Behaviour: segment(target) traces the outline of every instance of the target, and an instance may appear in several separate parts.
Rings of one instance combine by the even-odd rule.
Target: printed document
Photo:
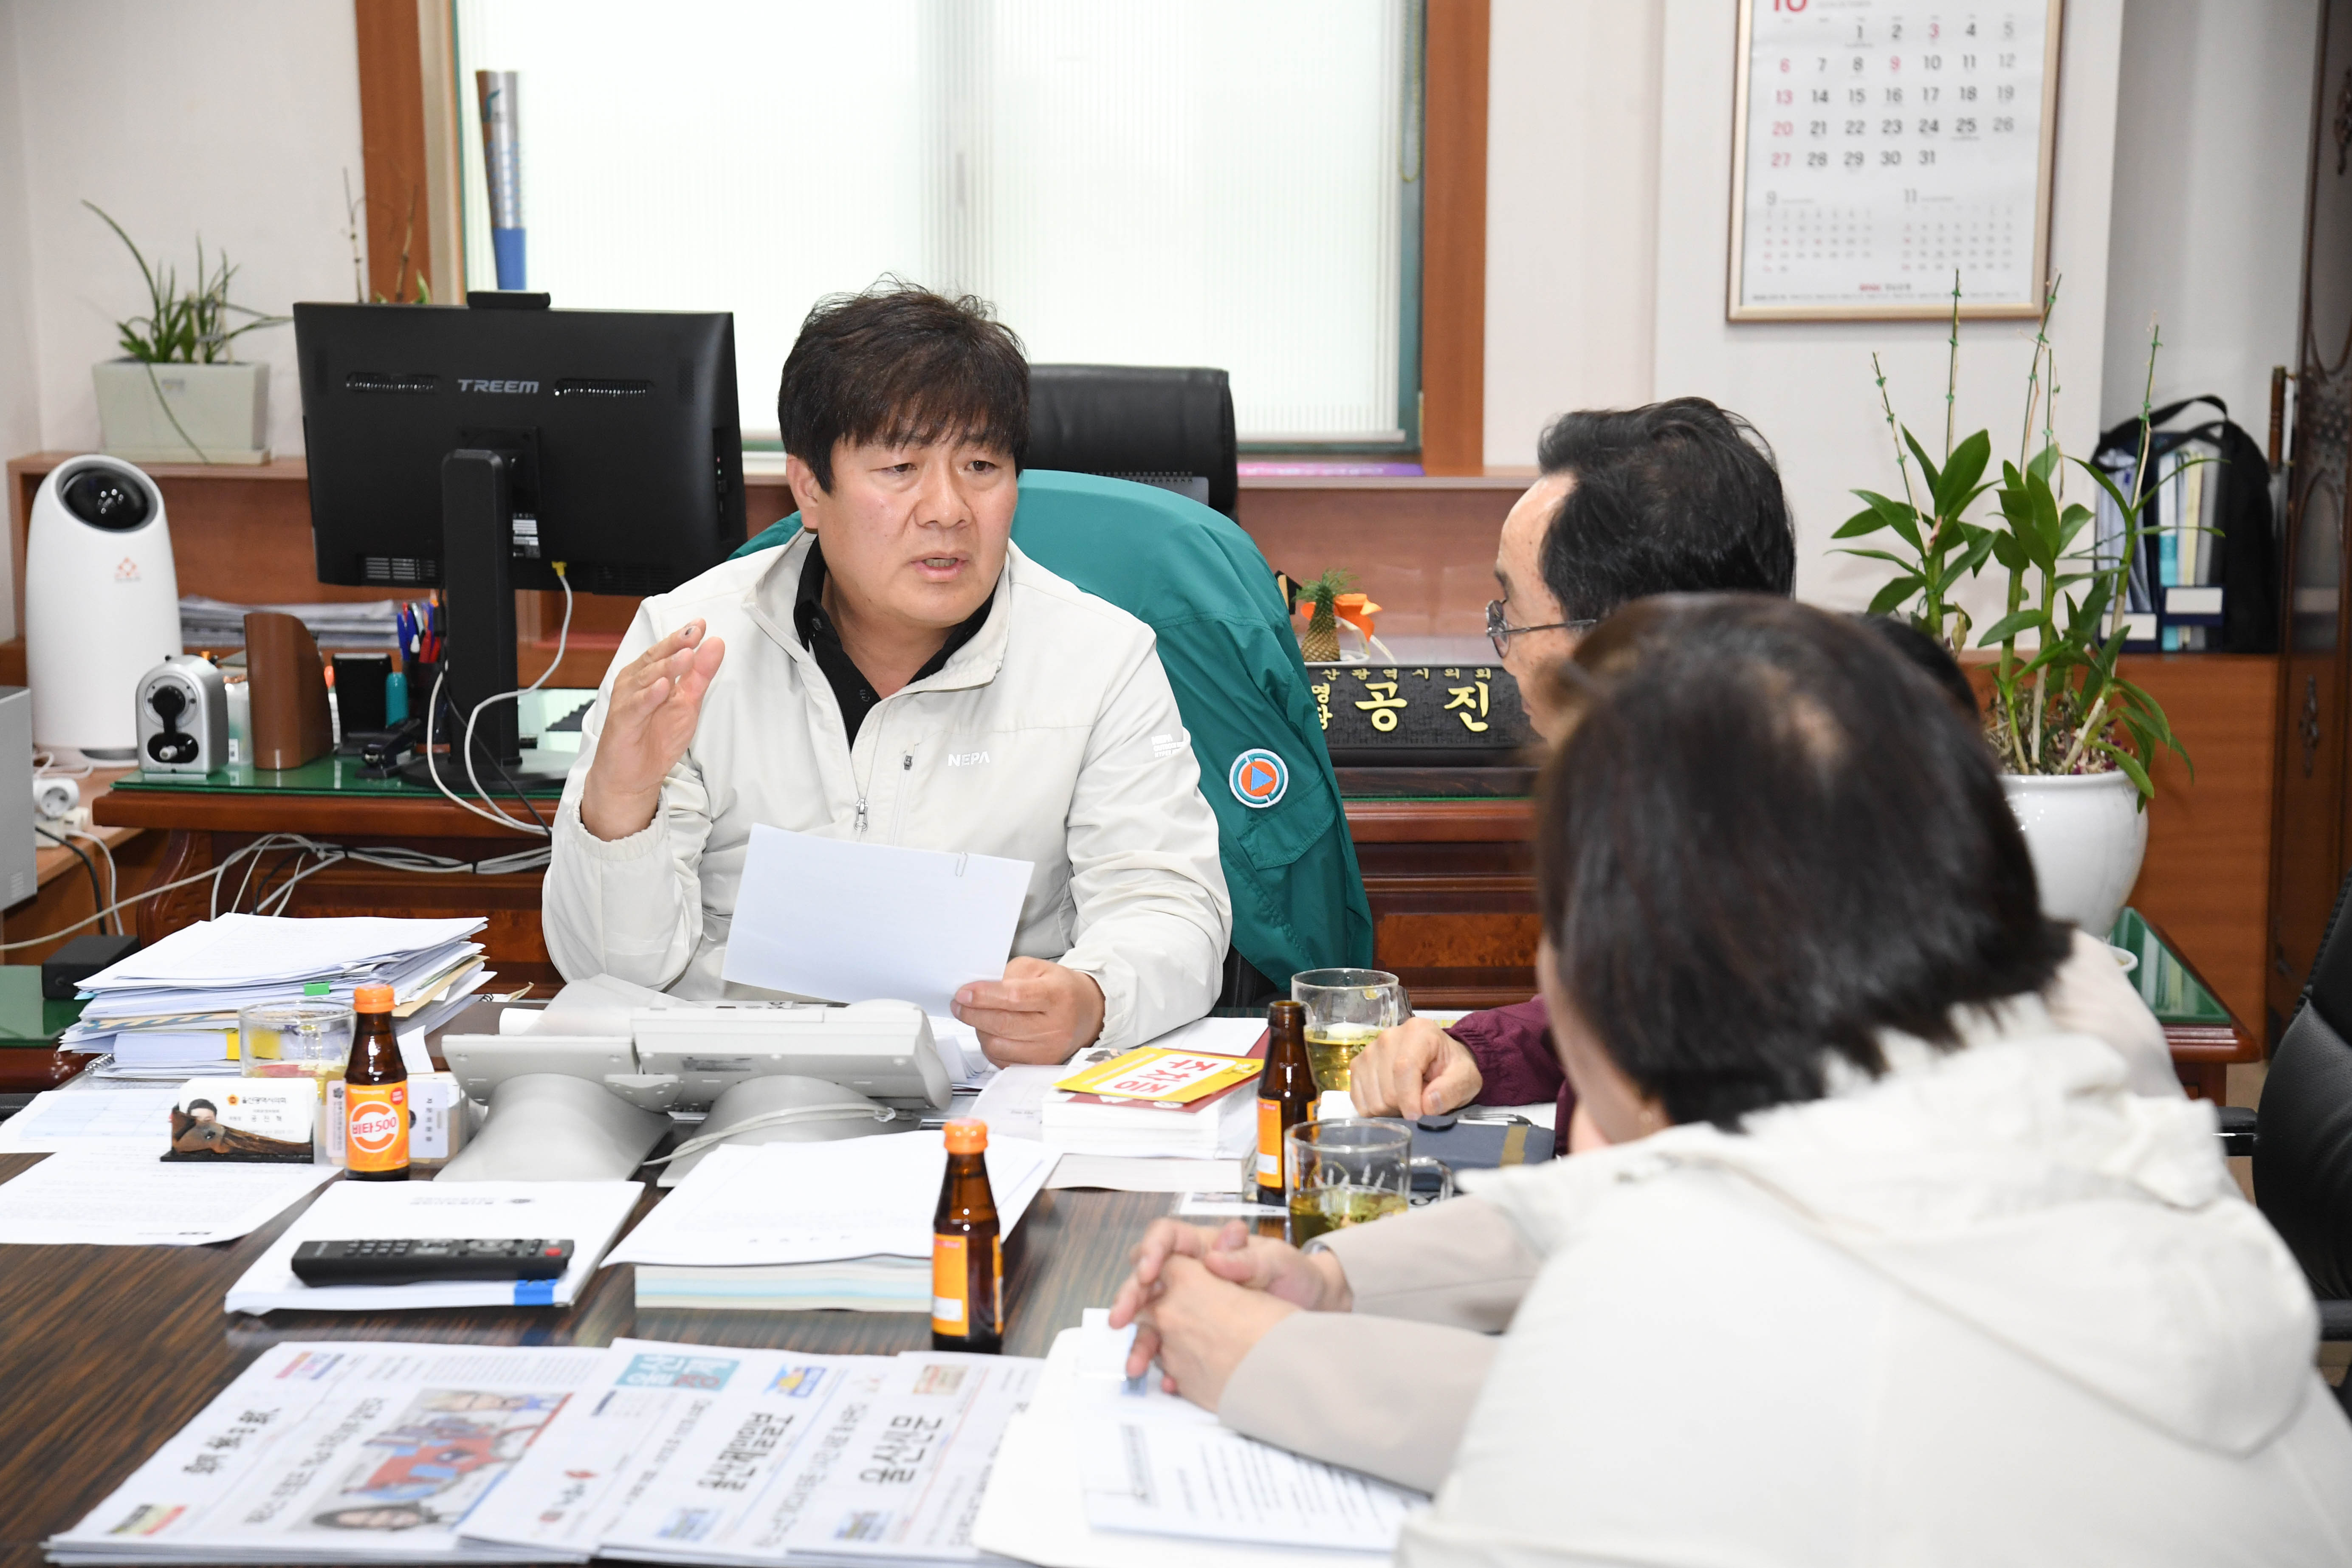
[[[1288,1454],[1225,1431],[1212,1414],[1161,1391],[1154,1374],[1127,1381],[1122,1373],[1127,1336],[1106,1328],[1107,1313],[1088,1312],[1088,1327],[1065,1331],[1056,1339],[1027,1410],[1007,1426],[971,1537],[983,1552],[1074,1568],[1387,1568],[1403,1516],[1426,1500],[1348,1471]],[[1272,1497],[1255,1497],[1235,1489],[1235,1482],[1275,1488]],[[1294,1510],[1312,1510],[1314,1523],[1303,1531]]]
[[[968,982],[1002,978],[1034,868],[1029,861],[833,839],[755,824],[751,832],[722,968],[723,979],[802,997],[842,1003],[893,998],[917,1003],[929,1014],[949,1015],[954,991]]]
[[[1025,1400],[1041,1363],[1018,1358],[915,1352],[898,1357],[837,1357],[617,1340],[579,1397],[568,1405],[495,1496],[466,1521],[474,1542],[529,1549],[535,1556],[583,1557],[589,1553],[680,1563],[855,1563],[874,1561],[973,1562],[969,1529],[1006,1423]]]
[[[278,1310],[376,1311],[403,1309],[571,1304],[597,1268],[604,1254],[642,1195],[642,1184],[632,1182],[410,1182],[403,1183],[338,1183],[281,1235],[227,1292],[226,1311],[261,1313]],[[399,1286],[308,1287],[292,1273],[293,1253],[305,1241],[382,1237],[492,1239],[523,1237],[572,1240],[575,1250],[565,1274],[554,1280],[430,1282]]]
[[[52,1152],[78,1150],[104,1150],[160,1154],[168,1142],[169,1114],[186,1075],[178,1072],[167,1082],[118,1079],[99,1077],[95,1067],[62,1088],[40,1093],[26,1107],[0,1124],[0,1153]]]
[[[166,1142],[160,1119],[142,1152],[109,1150],[53,1154],[0,1186],[0,1245],[190,1246],[233,1240],[249,1234],[339,1173],[330,1165],[229,1162],[211,1165],[163,1162],[159,1157]]]
[[[269,1348],[82,1521],[46,1542],[53,1561],[65,1562],[478,1562],[521,1560],[525,1553],[464,1548],[457,1536],[467,1519],[593,1373],[604,1352],[593,1348],[515,1348],[409,1342],[284,1342]]]
[[[683,1266],[744,1266],[814,1262],[885,1255],[929,1258],[932,1226],[947,1159],[941,1131],[931,1130],[826,1142],[718,1146],[614,1249],[609,1261]],[[992,1138],[984,1157],[999,1211],[1001,1233],[1008,1237],[1043,1184],[1053,1158],[1042,1145],[1024,1140]]]
[[[546,1430],[506,1480],[467,1521],[467,1536],[575,1560],[591,1556],[635,1514],[632,1528],[669,1547],[707,1537],[730,1502],[751,1504],[755,1481],[790,1467],[853,1370],[868,1384],[887,1361],[667,1344],[625,1339],[614,1342],[578,1399]]]

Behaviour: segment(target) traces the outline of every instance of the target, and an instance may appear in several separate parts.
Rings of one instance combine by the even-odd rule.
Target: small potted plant
[[[1897,568],[1870,606],[1874,614],[1901,611],[1958,655],[1968,646],[1971,620],[1951,595],[1960,582],[1996,563],[2006,574],[2004,613],[1975,640],[1978,649],[1998,648],[1985,728],[2033,858],[2044,911],[2104,939],[2121,911],[2145,857],[2150,763],[2160,749],[2189,758],[2155,699],[2117,671],[2126,637],[2126,600],[2149,491],[2147,410],[2158,340],[2152,332],[2144,392],[2141,453],[2129,496],[2094,463],[2063,456],[2054,435],[2055,381],[2047,331],[2057,284],[2047,289],[2029,374],[2016,462],[2002,461],[1998,482],[1984,479],[1992,448],[1989,431],[1954,441],[1951,416],[1957,374],[1958,289],[1956,279],[1943,462],[1934,462],[1914,434],[1895,420],[1882,369],[1877,381],[1905,492],[1902,500],[1858,489],[1866,506],[1836,532],[1840,539],[1891,531],[1899,549],[1848,548]],[[2067,464],[2081,468],[2114,501],[2123,521],[2117,538],[2097,541],[2093,509],[2063,499]],[[1971,521],[1964,514],[1989,490],[1995,500],[1994,514]]]
[[[247,331],[287,321],[231,302],[227,293],[236,269],[222,256],[208,268],[199,237],[194,286],[183,288],[174,269],[152,268],[123,228],[95,205],[86,203],[128,247],[150,291],[150,311],[116,323],[123,357],[95,364],[93,377],[104,451],[134,461],[257,465],[268,461],[268,366],[233,359],[234,342]]]

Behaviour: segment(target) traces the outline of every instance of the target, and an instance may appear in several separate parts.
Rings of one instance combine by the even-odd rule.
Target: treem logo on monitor
[[[459,377],[457,382],[460,392],[508,395],[534,395],[539,392],[541,384],[536,380],[467,378]]]

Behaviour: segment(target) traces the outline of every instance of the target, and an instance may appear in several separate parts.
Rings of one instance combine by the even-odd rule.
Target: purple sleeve
[[[1574,1092],[1558,1061],[1549,1032],[1547,1011],[1540,997],[1512,1006],[1470,1013],[1446,1029],[1471,1052],[1484,1080],[1477,1102],[1498,1107],[1556,1101],[1556,1152],[1566,1153],[1568,1128],[1575,1102]]]

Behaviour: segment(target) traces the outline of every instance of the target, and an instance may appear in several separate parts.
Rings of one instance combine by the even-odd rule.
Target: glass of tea
[[[354,1012],[350,1003],[320,997],[287,1000],[247,1006],[239,1010],[240,1068],[244,1077],[303,1077],[318,1083],[342,1076],[354,1037]]]
[[[1441,1160],[1412,1154],[1412,1130],[1405,1121],[1391,1119],[1337,1119],[1300,1123],[1286,1135],[1286,1196],[1291,1243],[1299,1247],[1330,1231],[1406,1212],[1415,1170],[1437,1172],[1440,1199],[1454,1196],[1454,1173]]]
[[[1301,972],[1292,978],[1292,998],[1305,1008],[1305,1037],[1317,1089],[1326,1091],[1349,1089],[1353,1059],[1383,1031],[1402,1023],[1412,1013],[1404,987],[1394,973],[1369,969],[1336,968]]]

